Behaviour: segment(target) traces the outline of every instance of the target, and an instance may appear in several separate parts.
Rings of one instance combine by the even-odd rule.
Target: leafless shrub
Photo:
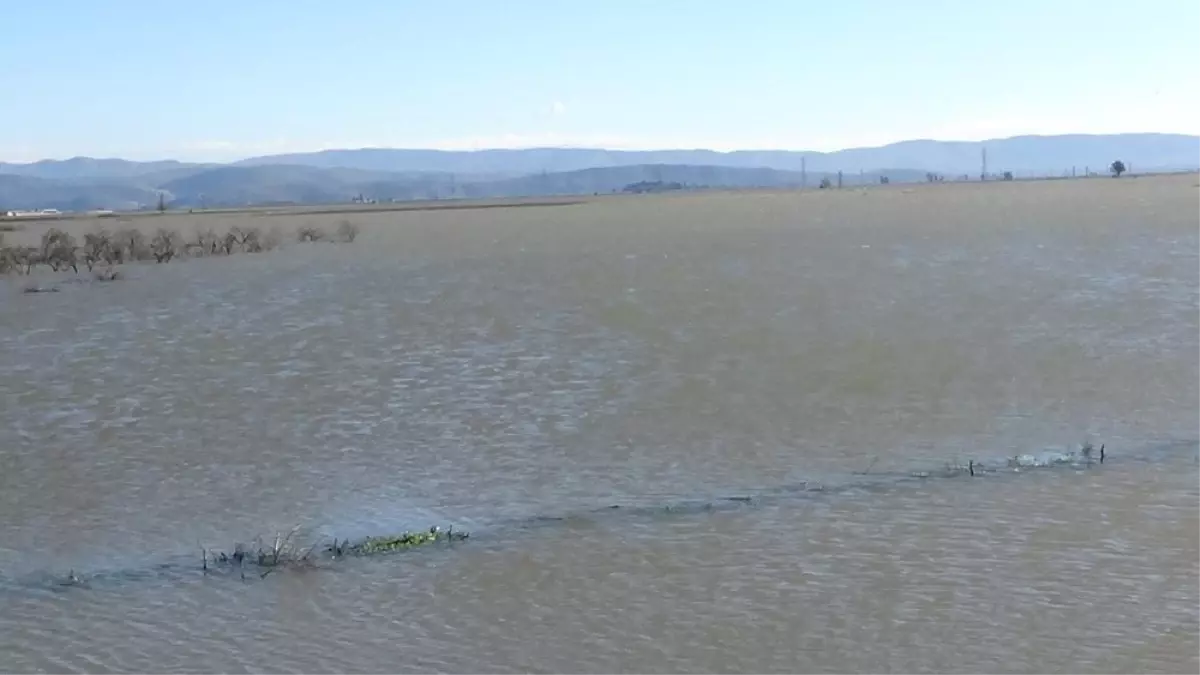
[[[93,279],[98,282],[109,282],[121,279],[123,276],[120,271],[112,267],[107,267],[107,268],[94,271],[93,274]]]
[[[326,233],[320,228],[313,226],[304,226],[299,229],[297,233],[298,242],[318,242],[325,241],[327,237]]]
[[[229,231],[221,240],[220,245],[221,250],[227,255],[231,255],[235,247],[239,246],[239,238],[233,231]]]
[[[117,258],[116,262],[148,260],[154,257],[152,249],[143,233],[136,229],[128,228],[116,232],[113,239]]]
[[[45,264],[55,271],[69,268],[78,273],[78,262],[83,262],[96,281],[110,281],[121,277],[112,267],[125,263],[154,259],[157,263],[166,263],[181,255],[211,255],[217,253],[231,254],[238,250],[252,254],[281,246],[285,238],[277,225],[263,233],[259,228],[236,226],[220,237],[210,228],[197,232],[193,240],[185,241],[179,233],[160,227],[151,239],[135,228],[125,228],[112,233],[104,229],[98,229],[84,235],[82,247],[68,232],[54,228],[46,231],[38,247],[5,246],[0,232],[0,274],[16,272],[28,275],[38,264]],[[336,236],[331,236],[318,227],[308,226],[299,229],[297,239],[306,242],[354,241],[360,228],[350,221],[341,221]]]
[[[41,261],[47,264],[55,271],[69,267],[78,273],[77,256],[78,247],[74,238],[69,234],[56,228],[51,228],[42,236],[40,252]]]
[[[32,268],[40,262],[40,255],[37,247],[27,246],[9,248],[8,252],[13,264],[13,268],[19,272],[23,269],[24,274],[28,275],[32,272]]]
[[[105,230],[84,234],[84,241],[81,253],[84,262],[88,270],[92,271],[95,265],[101,262],[112,264],[114,258],[112,236]]]
[[[278,570],[312,569],[324,561],[332,561],[348,556],[361,556],[392,553],[435,544],[468,540],[469,532],[456,532],[453,527],[445,530],[435,526],[426,531],[406,532],[391,536],[369,537],[357,542],[336,539],[322,547],[320,538],[313,539],[311,544],[302,543],[308,536],[297,537],[300,527],[294,528],[286,534],[277,534],[271,544],[257,537],[251,545],[235,544],[232,553],[211,550],[198,543],[201,553],[201,569],[206,573],[226,570],[238,573],[244,581],[248,570],[263,578]]]
[[[277,248],[282,245],[284,238],[283,234],[278,226],[272,226],[261,238],[260,245],[262,250],[272,250]]]
[[[360,227],[355,223],[345,219],[340,221],[337,231],[337,235],[340,240],[347,243],[353,242],[357,237],[360,232]]]
[[[175,257],[179,249],[179,235],[173,231],[163,228],[159,228],[156,233],[150,244],[155,259],[157,263],[166,263]]]
[[[247,228],[235,227],[230,231],[237,239],[238,242],[244,252],[254,253],[261,252],[263,248],[261,241],[261,236],[258,228],[251,227]]]
[[[194,239],[186,243],[184,247],[184,252],[188,255],[198,256],[213,255],[218,251],[219,243],[219,239],[215,231],[211,227],[203,230],[197,230]]]
[[[14,253],[14,249],[5,246],[3,233],[0,233],[0,275],[7,274],[19,268]]]

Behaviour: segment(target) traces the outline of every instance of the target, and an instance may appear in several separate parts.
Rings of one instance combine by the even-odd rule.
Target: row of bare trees
[[[5,246],[0,232],[0,274],[10,273],[29,274],[39,265],[45,265],[54,271],[71,270],[77,273],[82,264],[89,272],[98,266],[110,267],[128,262],[151,261],[162,264],[177,258],[228,255],[236,253],[258,253],[277,248],[284,240],[277,228],[264,233],[259,228],[235,226],[222,235],[211,228],[196,230],[190,240],[174,230],[159,227],[151,237],[134,228],[110,232],[103,229],[84,234],[81,242],[68,232],[53,228],[44,233],[39,246]],[[297,239],[302,242],[353,242],[357,237],[360,228],[350,221],[342,221],[333,236],[318,227],[303,227],[298,230]]]

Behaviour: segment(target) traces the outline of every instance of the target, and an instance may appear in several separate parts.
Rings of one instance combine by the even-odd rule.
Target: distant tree
[[[76,255],[78,248],[74,237],[64,231],[52,227],[42,237],[39,255],[40,261],[50,266],[55,271],[69,267],[78,272],[77,260]]]
[[[220,249],[227,255],[232,255],[234,247],[238,245],[240,240],[238,234],[233,231],[229,231],[220,241]]]
[[[1126,167],[1122,160],[1117,160],[1112,163],[1110,167],[1110,171],[1114,177],[1120,177],[1122,173],[1126,172]]]
[[[153,257],[153,251],[146,238],[138,229],[130,228],[116,232],[113,237],[114,251],[117,262],[147,260]]]
[[[1013,179],[1013,173],[1010,171],[1005,171],[1003,175],[1003,180],[1006,181],[1012,181]]]
[[[360,230],[359,226],[351,221],[343,219],[339,224],[337,232],[338,238],[342,241],[348,243],[353,242],[359,234]]]
[[[831,181],[829,177],[825,177],[820,180],[819,189],[829,189],[832,185]]]
[[[4,234],[0,231],[0,275],[6,274],[12,270],[17,269],[17,261],[15,251],[11,250],[4,246]]]
[[[656,180],[654,181],[643,181],[626,185],[622,188],[622,192],[638,194],[664,192],[669,191],[682,190],[686,188],[684,184],[677,182],[667,182]]]
[[[880,184],[889,184],[889,177],[885,176],[879,176]]]
[[[252,253],[261,252],[263,248],[260,231],[256,228],[251,227],[245,228],[235,226],[231,231],[244,252]]]
[[[111,235],[105,230],[84,234],[84,241],[81,254],[88,271],[92,271],[98,263],[106,261],[110,263],[114,258],[112,247]]]
[[[157,263],[167,263],[174,257],[178,251],[180,242],[180,236],[176,233],[172,231],[160,228],[156,233],[150,244],[153,256]]]
[[[301,242],[319,242],[327,240],[327,236],[322,229],[314,226],[302,226],[297,232],[297,239]]]

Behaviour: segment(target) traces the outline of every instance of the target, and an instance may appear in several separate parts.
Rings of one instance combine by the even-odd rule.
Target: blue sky
[[[81,155],[214,160],[333,147],[406,147],[463,148],[544,146],[834,149],[918,138],[971,140],[1034,133],[1149,131],[1200,133],[1200,3],[1195,0],[1006,0],[1002,2],[745,0],[741,2],[473,0],[446,2],[287,0],[39,0],[6,2],[0,44],[0,160],[20,161]]]

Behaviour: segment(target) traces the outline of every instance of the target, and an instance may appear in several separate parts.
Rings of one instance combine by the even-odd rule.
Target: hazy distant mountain
[[[1200,168],[1200,137],[1162,134],[1125,134],[1108,136],[1028,136],[982,142],[907,141],[877,148],[850,149],[831,153],[772,151],[715,152],[706,150],[675,150],[644,152],[574,149],[489,150],[472,152],[389,149],[340,150],[255,158],[232,164],[190,164],[172,161],[146,162],[82,158],[26,164],[0,164],[0,209],[49,208],[73,210],[154,206],[161,190],[172,207],[239,206],[255,204],[344,202],[360,195],[374,199],[387,200],[587,194],[619,191],[631,183],[658,182],[717,188],[799,186],[804,180],[803,168],[811,187],[840,170],[847,186],[861,181],[875,184],[882,173],[895,182],[921,181],[928,170],[949,177],[978,176],[985,147],[990,174],[1012,171],[1019,176],[1054,175],[1087,169],[1103,172],[1114,159],[1120,159],[1135,172]]]
[[[619,192],[631,184],[647,182],[675,183],[694,188],[767,188],[800,187],[806,183],[815,188],[825,176],[835,183],[836,175],[817,172],[805,173],[764,168],[749,168],[695,165],[650,164],[629,166],[596,168],[533,175],[496,181],[470,183],[463,186],[463,197],[502,197],[528,194],[545,195],[562,195]],[[843,181],[844,186],[853,186],[861,183],[877,184],[881,173],[898,182],[921,180],[925,174],[910,170],[844,174]]]
[[[231,206],[248,204],[346,202],[359,195],[378,200],[402,200],[477,197],[511,197],[520,196],[607,193],[620,190],[630,183],[654,180],[697,186],[739,187],[776,187],[801,184],[801,174],[764,169],[664,165],[596,168],[570,172],[545,173],[499,180],[463,181],[454,173],[386,173],[334,168],[322,168],[288,165],[215,167],[162,185],[174,206]]]
[[[173,173],[184,172],[207,166],[202,164],[190,164],[172,160],[145,162],[138,162],[120,159],[99,159],[84,157],[77,157],[65,160],[45,160],[25,164],[0,162],[0,174],[19,175],[40,178],[66,180],[93,179],[130,178],[159,173]]]
[[[169,201],[174,205],[203,206],[225,206],[270,203],[314,203],[348,201],[359,194],[361,185],[380,180],[403,180],[398,175],[349,169],[323,169],[309,166],[271,165],[267,166],[219,166],[205,169],[163,182],[157,187],[169,194]]]
[[[397,200],[586,194],[619,192],[634,183],[665,183],[693,189],[705,188],[798,187],[807,179],[814,188],[824,176],[836,181],[835,176],[818,172],[801,173],[771,169],[681,165],[645,165],[593,168],[567,172],[543,173],[499,180],[463,181],[455,173],[390,173],[284,165],[226,166],[206,169],[164,182],[155,188],[111,181],[60,181],[24,176],[0,176],[0,204],[6,209],[56,208],[73,211],[100,208],[154,208],[160,190],[172,208],[228,207],[273,204],[307,204],[347,202],[358,196],[384,201]],[[844,185],[879,182],[879,172],[845,174]],[[923,174],[909,169],[883,172],[896,182],[922,180]]]
[[[68,211],[83,211],[101,208],[131,210],[143,205],[156,203],[157,193],[153,190],[111,180],[97,181],[62,181],[33,177],[0,174],[0,211],[52,208]]]
[[[694,165],[815,171],[855,173],[896,166],[951,175],[979,175],[983,148],[987,149],[989,171],[1058,175],[1074,166],[1081,172],[1085,166],[1102,171],[1116,158],[1149,171],[1200,168],[1200,136],[1165,134],[1120,134],[1106,135],[1025,136],[977,142],[914,140],[873,148],[858,148],[827,153],[780,151],[738,151],[726,153],[704,150],[624,151],[569,148],[550,148],[511,150],[451,151],[390,149],[330,150],[320,152],[250,158],[238,164],[251,165],[285,164],[393,171],[426,171],[520,175],[608,167],[654,164]]]
[[[845,166],[901,166],[953,175],[960,174],[976,175],[980,174],[983,152],[986,148],[989,173],[1011,171],[1019,175],[1059,175],[1075,167],[1081,175],[1086,167],[1104,174],[1112,162],[1118,159],[1143,171],[1180,170],[1200,168],[1200,136],[1161,134],[1025,136],[979,142],[952,142],[921,140],[906,141],[877,148],[850,149],[828,154],[817,166],[822,169],[838,169],[823,163],[828,161]]]

